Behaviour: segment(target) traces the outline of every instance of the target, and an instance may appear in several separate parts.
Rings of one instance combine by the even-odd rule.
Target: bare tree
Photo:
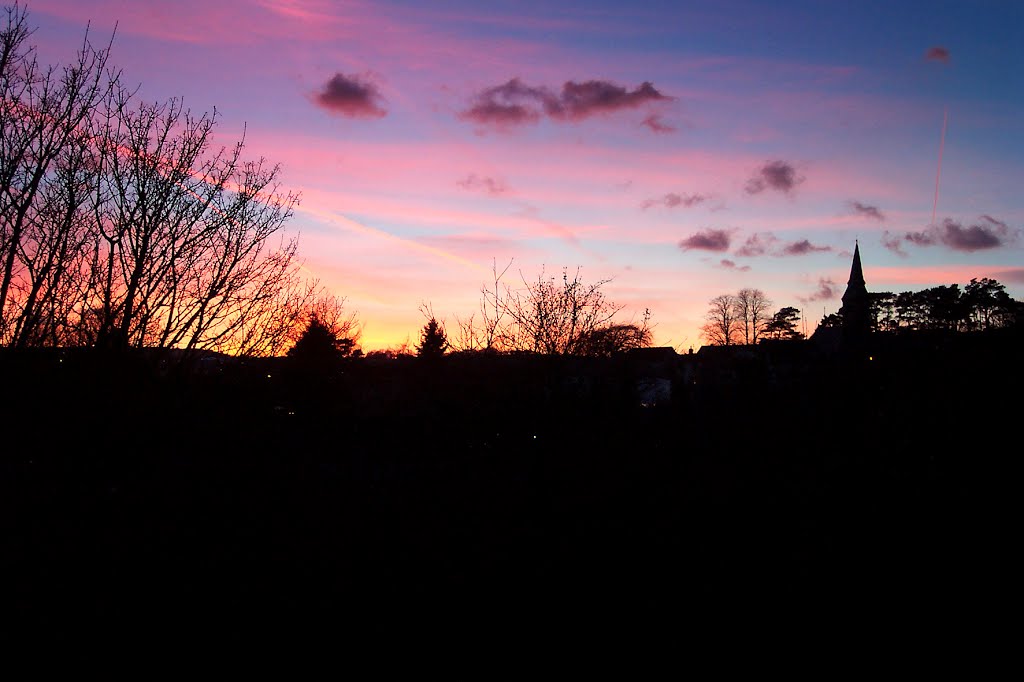
[[[709,300],[709,309],[705,316],[706,322],[702,327],[702,335],[710,344],[727,346],[735,344],[741,337],[742,331],[741,321],[737,314],[737,305],[736,296],[729,294],[724,294]]]
[[[610,280],[606,279],[591,283],[582,281],[579,267],[571,278],[568,269],[563,269],[561,278],[545,275],[543,269],[534,281],[528,281],[520,272],[523,288],[515,289],[501,281],[512,261],[500,272],[493,266],[493,288],[486,285],[482,288],[480,321],[473,314],[467,319],[457,319],[457,331],[452,346],[459,351],[488,350],[503,352],[518,351],[557,355],[606,355],[612,352],[651,345],[650,314],[646,311],[641,323],[618,323],[614,319],[624,308],[606,299],[602,289]]]
[[[495,259],[492,263],[493,289],[484,284],[481,290],[479,321],[474,313],[462,320],[457,315],[455,319],[456,332],[452,345],[455,350],[462,351],[499,350],[500,331],[505,320],[505,303],[507,299],[502,297],[502,279],[512,264],[512,259],[499,274]]]
[[[501,328],[501,342],[508,349],[556,355],[579,355],[584,353],[586,340],[597,330],[609,325],[623,307],[607,300],[600,289],[611,280],[606,279],[587,284],[581,280],[579,268],[570,279],[567,269],[563,269],[561,280],[547,276],[542,270],[535,281],[529,282],[523,277],[524,289],[517,291],[507,290],[503,308],[509,322]]]
[[[92,119],[107,94],[116,86],[118,74],[107,69],[109,49],[97,50],[90,44],[88,30],[74,62],[62,68],[39,65],[35,48],[27,42],[33,32],[28,23],[27,10],[17,3],[6,8],[6,22],[0,29],[0,345],[33,345],[53,340],[67,288],[66,276],[74,271],[81,250],[82,228],[80,210],[85,200],[92,172],[90,151]]]
[[[207,349],[246,354],[278,354],[321,290],[300,275],[296,239],[284,231],[299,197],[280,188],[280,166],[243,158],[244,139],[220,149],[212,144],[218,113],[194,115],[177,99],[141,103],[118,83],[118,74],[106,68],[108,50],[96,51],[86,39],[75,63],[63,70],[41,68],[26,41],[30,34],[25,11],[16,6],[7,10],[7,23],[0,31],[0,279],[0,345],[89,345]]]
[[[738,319],[742,328],[744,343],[748,345],[757,343],[764,331],[771,318],[769,312],[772,303],[761,290],[757,289],[744,288],[739,291],[735,297],[735,315]]]
[[[193,116],[178,100],[134,106],[131,97],[119,89],[111,98],[104,139],[103,165],[92,208],[99,235],[95,246],[87,297],[101,311],[97,344],[117,347],[144,346],[233,350],[236,345],[252,345],[252,319],[264,317],[283,295],[298,287],[297,240],[285,238],[282,230],[299,198],[291,193],[281,194],[278,181],[279,168],[260,161],[242,161],[244,139],[229,148],[211,149],[216,113]]]

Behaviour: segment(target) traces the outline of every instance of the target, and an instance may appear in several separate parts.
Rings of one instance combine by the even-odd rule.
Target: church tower
[[[861,260],[859,249],[859,245],[856,241],[850,276],[846,290],[842,298],[842,306],[839,312],[843,320],[843,336],[845,341],[854,343],[864,341],[870,332],[870,302],[863,275]]]

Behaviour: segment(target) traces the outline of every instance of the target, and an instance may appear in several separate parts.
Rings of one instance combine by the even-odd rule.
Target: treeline
[[[1010,297],[1002,283],[990,278],[974,278],[962,289],[956,284],[934,287],[915,292],[908,291],[896,294],[890,292],[868,293],[870,332],[945,331],[958,332],[985,331],[1019,326],[1024,320],[1024,303]],[[724,294],[711,299],[702,332],[703,338],[712,345],[752,345],[764,340],[800,340],[806,335],[797,329],[801,321],[800,310],[788,306],[771,313],[772,301],[760,290],[747,288],[732,294]],[[844,323],[842,309],[836,313],[825,315],[816,328],[842,328]]]
[[[871,332],[941,331],[962,332],[983,331],[1019,326],[1024,320],[1024,303],[1012,298],[1006,293],[1004,285],[991,278],[973,278],[961,289],[959,285],[938,286],[915,292],[908,291],[897,294],[889,292],[869,293]],[[820,324],[824,327],[838,327],[842,325],[841,313],[824,316]]]

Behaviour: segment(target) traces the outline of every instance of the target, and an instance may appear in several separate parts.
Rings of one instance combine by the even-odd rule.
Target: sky
[[[363,325],[362,346],[366,351],[417,343],[425,306],[450,326],[476,312],[496,267],[511,288],[568,269],[623,307],[616,319],[635,322],[649,309],[655,345],[697,350],[710,299],[748,287],[762,290],[774,306],[801,309],[807,333],[841,305],[855,244],[859,244],[868,291],[904,292],[992,277],[1019,301],[1024,293],[1024,2],[1009,1],[684,1],[294,0],[36,0],[27,4],[34,42],[46,63],[66,63],[87,29],[95,45],[113,39],[111,60],[146,101],[180,97],[192,112],[218,112],[216,143],[230,145],[245,135],[246,155],[280,164],[282,189],[302,195],[287,230],[298,235],[305,271],[345,302]]]

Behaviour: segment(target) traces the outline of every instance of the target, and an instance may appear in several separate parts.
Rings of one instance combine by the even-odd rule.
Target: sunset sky
[[[117,24],[111,59],[146,100],[180,97],[195,112],[218,110],[217,143],[232,144],[245,131],[248,155],[281,163],[284,187],[302,193],[290,230],[298,232],[304,266],[359,316],[366,351],[416,342],[425,302],[450,325],[474,312],[494,262],[512,286],[569,268],[587,281],[610,279],[603,289],[628,321],[650,308],[655,344],[696,350],[710,298],[748,287],[762,289],[774,305],[801,308],[809,333],[824,314],[838,311],[858,239],[869,291],[911,291],[991,276],[1016,299],[1024,295],[1024,2],[920,2],[560,1],[174,0],[38,0],[27,3],[42,61],[67,62],[89,23],[94,44],[105,45]]]

